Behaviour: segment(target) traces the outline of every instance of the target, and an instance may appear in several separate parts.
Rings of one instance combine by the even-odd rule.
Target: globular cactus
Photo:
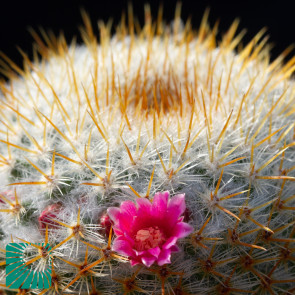
[[[41,271],[50,262],[52,271],[50,287],[43,290],[14,290],[20,293],[139,294],[294,294],[295,290],[295,171],[295,86],[291,76],[294,70],[295,60],[283,63],[289,49],[271,62],[263,29],[243,49],[240,44],[243,32],[236,34],[238,22],[234,22],[220,42],[216,40],[218,27],[209,28],[206,13],[197,32],[191,29],[190,22],[181,23],[179,6],[172,27],[163,23],[160,10],[156,23],[151,20],[150,9],[145,7],[146,22],[141,30],[134,24],[131,8],[127,26],[123,21],[112,36],[110,25],[99,22],[100,42],[94,34],[88,17],[83,13],[85,27],[82,31],[84,45],[67,44],[63,36],[58,38],[44,35],[44,42],[37,35],[33,62],[23,52],[24,68],[20,68],[3,55],[2,72],[8,76],[8,82],[1,82],[0,173],[0,206],[1,222],[0,283],[4,293],[9,291],[5,283],[5,246],[11,242],[32,242],[26,264]],[[36,243],[50,243],[51,250],[47,250]]]

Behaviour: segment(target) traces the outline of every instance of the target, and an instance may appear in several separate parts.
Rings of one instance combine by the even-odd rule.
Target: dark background
[[[31,56],[33,39],[28,31],[28,27],[31,27],[37,31],[40,26],[47,30],[52,30],[56,35],[62,30],[69,42],[74,35],[79,35],[79,27],[82,23],[80,8],[84,8],[90,15],[95,32],[97,32],[96,20],[101,19],[106,21],[111,17],[116,25],[119,21],[123,10],[127,11],[127,6],[128,0],[115,1],[111,0],[97,1],[93,0],[51,1],[22,1],[10,0],[0,4],[0,50],[6,54],[20,66],[22,63],[22,59],[16,47],[18,46]],[[191,15],[194,28],[198,28],[200,22],[203,14],[206,7],[210,7],[209,23],[212,27],[216,20],[220,18],[220,24],[219,28],[220,34],[225,31],[237,16],[241,20],[238,32],[247,27],[247,33],[243,40],[244,43],[250,40],[262,27],[267,27],[270,38],[269,42],[273,44],[272,55],[272,59],[278,55],[289,45],[295,42],[295,20],[294,0],[244,1],[231,1],[223,0],[215,1],[211,0],[205,1],[182,0],[182,17],[185,21]],[[148,1],[132,0],[134,12],[142,23],[144,18],[143,8],[145,3],[150,3],[152,14],[156,17],[159,4],[163,2],[164,8],[164,19],[171,21],[174,16],[177,0]],[[290,55],[294,55],[294,49]]]

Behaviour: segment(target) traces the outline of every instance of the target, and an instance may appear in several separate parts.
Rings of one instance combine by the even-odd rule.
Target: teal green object
[[[50,258],[46,261],[46,265],[44,271],[36,271],[31,265],[33,264],[27,265],[23,255],[25,250],[31,244],[27,243],[9,243],[6,247],[6,286],[11,289],[48,289],[51,285],[52,268],[51,263],[52,263]],[[49,244],[44,245],[44,243],[39,243],[35,245],[44,247],[49,252],[51,248]]]

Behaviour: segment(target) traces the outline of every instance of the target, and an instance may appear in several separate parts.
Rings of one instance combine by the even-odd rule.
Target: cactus
[[[295,197],[294,193],[295,167],[295,86],[291,76],[294,70],[294,58],[284,64],[288,49],[272,62],[263,29],[243,49],[240,44],[243,32],[236,34],[238,20],[217,43],[217,26],[209,27],[206,12],[197,33],[191,29],[190,22],[182,23],[178,5],[173,26],[166,25],[161,18],[161,9],[156,22],[151,21],[150,9],[145,6],[146,22],[140,30],[134,24],[131,8],[127,26],[123,20],[112,36],[110,25],[99,22],[100,38],[98,42],[86,13],[81,13],[86,26],[81,31],[84,43],[67,45],[64,37],[44,36],[44,41],[33,32],[36,42],[33,62],[22,52],[25,67],[20,68],[2,54],[2,71],[10,80],[1,83],[0,163],[0,282],[3,295],[9,291],[5,284],[5,246],[12,241],[32,243],[27,262],[32,268],[43,270],[50,261],[52,273],[50,287],[43,290],[12,290],[20,293],[53,294],[57,293],[94,294],[295,294]],[[36,243],[49,243],[52,249],[48,250]],[[158,247],[165,255],[158,259]],[[145,260],[144,251],[152,255]],[[147,210],[159,210],[154,215]]]

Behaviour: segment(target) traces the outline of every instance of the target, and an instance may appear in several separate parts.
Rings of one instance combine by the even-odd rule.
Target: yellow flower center
[[[147,250],[151,248],[154,248],[158,246],[162,245],[165,240],[165,237],[162,231],[156,226],[157,227],[151,227],[144,229],[139,230],[136,235],[135,239],[136,243],[136,249],[139,251]]]

